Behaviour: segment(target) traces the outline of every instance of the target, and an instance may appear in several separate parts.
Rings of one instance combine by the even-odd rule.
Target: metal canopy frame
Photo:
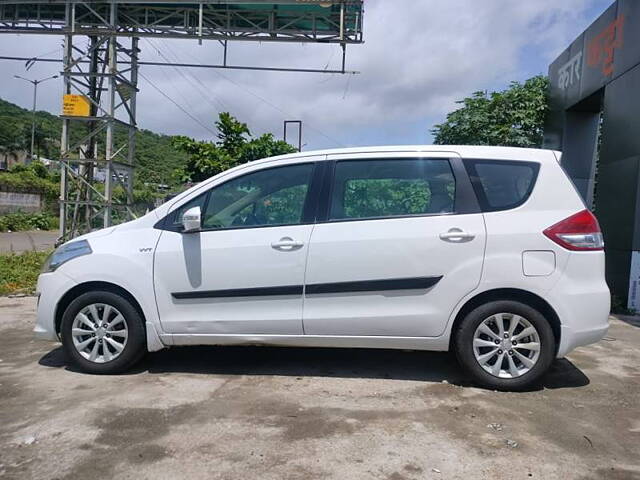
[[[323,42],[347,44],[362,42],[362,0],[352,0],[321,2],[317,1],[252,2],[242,1],[121,1],[81,2],[77,0],[43,0],[31,2],[11,1],[0,5],[0,33],[7,32],[16,33],[63,34],[71,27],[75,35],[97,35],[101,34],[123,36],[208,39],[225,41],[234,40],[269,42]],[[110,28],[110,7],[116,5],[115,29]],[[67,6],[71,9],[71,23],[67,22]]]
[[[254,0],[202,0],[198,1],[144,0],[10,0],[0,3],[0,33],[22,33],[64,35],[63,71],[64,93],[84,95],[90,103],[89,117],[62,117],[60,215],[60,240],[65,241],[99,226],[110,227],[116,214],[119,219],[133,219],[133,172],[135,156],[136,122],[136,103],[139,64],[139,38],[144,37],[218,40],[224,47],[224,61],[222,65],[182,64],[187,67],[230,68],[337,73],[332,70],[292,69],[272,67],[231,66],[227,64],[227,41],[330,43],[342,46],[342,69],[338,73],[355,73],[345,71],[346,45],[362,43],[363,0],[281,0],[273,2]],[[105,174],[104,191],[96,187],[94,180],[99,170]],[[122,187],[119,201],[114,200],[114,192],[118,186]],[[150,65],[161,65],[156,62],[145,62]]]

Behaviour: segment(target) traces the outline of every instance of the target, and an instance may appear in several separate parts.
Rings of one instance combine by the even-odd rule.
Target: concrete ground
[[[21,253],[25,251],[43,251],[52,249],[59,235],[59,231],[22,231],[20,232],[0,232],[0,253]]]
[[[598,344],[576,350],[568,359],[557,361],[540,386],[527,393],[503,393],[470,387],[450,354],[395,351],[255,348],[179,348],[151,354],[130,374],[110,377],[81,374],[68,367],[58,345],[33,341],[34,298],[0,298],[0,477],[15,479],[127,478],[290,479],[559,479],[640,479],[640,325],[613,319],[608,338]]]

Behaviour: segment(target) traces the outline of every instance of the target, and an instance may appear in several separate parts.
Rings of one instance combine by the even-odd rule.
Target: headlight
[[[56,249],[46,260],[42,268],[42,273],[53,272],[62,264],[74,258],[92,253],[89,243],[85,240],[77,241],[65,244]]]

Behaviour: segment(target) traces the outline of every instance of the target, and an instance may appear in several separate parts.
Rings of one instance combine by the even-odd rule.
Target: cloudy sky
[[[213,122],[220,111],[228,111],[249,124],[254,135],[270,131],[281,137],[283,119],[301,119],[304,123],[304,149],[361,145],[431,143],[430,127],[443,120],[458,100],[477,90],[503,89],[512,80],[522,80],[547,71],[548,64],[578,35],[611,4],[609,0],[365,0],[364,44],[348,47],[347,68],[362,72],[353,76],[320,74],[142,67],[140,72],[200,121],[189,118],[141,77],[138,105],[138,118],[140,127],[168,134],[182,134],[201,139],[212,139]],[[332,45],[284,45],[235,42],[229,45],[230,64],[319,68],[339,68],[341,56],[339,47]],[[221,63],[223,50],[216,41],[199,46],[195,40],[141,40],[142,60],[163,61],[158,51],[168,60],[192,63]],[[3,61],[0,71],[0,97],[27,108],[31,106],[31,85],[12,77],[16,74],[38,79],[59,72],[59,64],[37,64],[26,73],[23,62]],[[61,37],[2,35],[0,39],[0,55],[61,57]],[[41,85],[37,108],[60,114],[62,82],[56,79]]]

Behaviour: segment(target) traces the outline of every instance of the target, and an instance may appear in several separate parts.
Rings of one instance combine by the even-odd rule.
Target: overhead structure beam
[[[87,35],[104,35],[170,38],[192,38],[200,41],[208,39],[271,42],[313,42],[351,44],[362,42],[362,0],[302,1],[251,2],[247,1],[142,1],[82,2],[74,0],[45,0],[25,2],[14,0],[0,4],[0,33],[15,33],[62,34],[68,28],[72,28],[74,34]],[[111,29],[108,21],[111,4],[117,4],[116,30]],[[71,5],[73,20],[67,25],[65,11],[67,5]]]

